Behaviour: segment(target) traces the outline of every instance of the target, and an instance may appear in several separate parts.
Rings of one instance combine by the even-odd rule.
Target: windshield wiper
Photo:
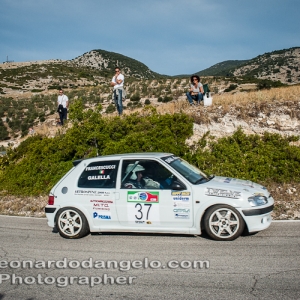
[[[210,175],[209,178],[209,180],[211,180],[216,176],[214,175]]]
[[[199,184],[203,181],[206,180],[207,183],[208,179],[204,177],[203,177],[199,179],[193,184]]]

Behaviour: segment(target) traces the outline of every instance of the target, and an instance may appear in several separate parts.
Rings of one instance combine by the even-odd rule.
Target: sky
[[[300,0],[122,0],[0,0],[0,62],[11,61],[20,62],[53,59],[70,60],[92,50],[100,49],[121,54],[142,62],[154,72],[167,75],[192,74],[227,60],[240,60],[251,59],[264,53],[300,46]]]

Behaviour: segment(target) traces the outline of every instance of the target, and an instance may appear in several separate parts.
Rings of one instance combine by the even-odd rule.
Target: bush
[[[0,163],[3,170],[0,174],[0,189],[14,195],[32,195],[47,194],[51,188],[72,166],[72,160],[88,157],[95,156],[97,152],[101,155],[132,152],[150,152],[155,151],[172,152],[176,155],[183,156],[188,150],[185,141],[192,133],[192,120],[186,114],[159,115],[149,106],[146,119],[143,115],[137,113],[127,116],[102,119],[99,110],[80,112],[72,112],[72,116],[83,115],[81,120],[70,119],[75,125],[65,133],[52,138],[37,136],[29,137],[15,149],[11,149],[8,153],[8,161]]]
[[[238,86],[234,84],[230,84],[230,86],[223,91],[225,92],[229,92],[236,89],[237,87]]]
[[[262,137],[258,135],[245,135],[242,130],[238,129],[232,136],[223,138],[216,141],[212,141],[206,136],[199,140],[191,160],[201,169],[210,174],[216,174],[224,176],[252,180],[256,182],[273,181],[280,183],[285,183],[295,181],[300,183],[300,148],[295,146],[290,146],[289,143],[300,139],[297,137],[283,137],[278,134],[271,134],[266,132]]]
[[[256,135],[246,135],[240,128],[231,136],[215,140],[206,133],[193,147],[188,147],[185,140],[193,134],[193,120],[184,113],[159,115],[153,106],[147,106],[139,113],[118,117],[102,118],[100,112],[102,108],[101,105],[93,109],[84,110],[82,100],[75,101],[70,109],[70,120],[74,125],[63,134],[59,134],[52,138],[44,137],[36,135],[28,138],[15,149],[9,149],[5,158],[0,158],[0,190],[9,194],[18,195],[43,195],[48,193],[51,188],[72,166],[72,160],[95,156],[97,152],[101,155],[134,152],[169,152],[182,157],[208,174],[216,174],[222,176],[240,178],[262,183],[271,181],[279,183],[300,182],[300,148],[296,146],[291,146],[290,142],[299,140],[299,137],[283,137],[277,134],[266,133],[262,136]],[[26,127],[21,124],[22,134],[26,132]],[[115,106],[111,106],[115,111]]]
[[[115,105],[111,104],[106,108],[106,109],[105,113],[109,113],[107,114],[112,113],[115,111],[116,111],[116,109]]]
[[[134,93],[136,94],[133,94],[130,98],[131,101],[136,102],[140,101],[141,98],[139,93]]]
[[[171,101],[174,99],[170,96],[165,96],[162,101],[164,103],[166,103]]]

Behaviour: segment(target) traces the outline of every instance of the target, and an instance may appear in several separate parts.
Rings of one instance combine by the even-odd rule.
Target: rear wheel
[[[234,208],[228,205],[217,205],[208,209],[204,217],[204,227],[207,234],[212,238],[216,240],[225,240],[230,241],[235,239],[241,235],[244,229],[245,225],[244,221],[239,212]]]
[[[57,228],[61,236],[65,238],[74,239],[83,237],[88,234],[89,230],[88,222],[87,222],[86,218],[82,212],[75,208],[67,207],[62,209],[58,212],[56,224]]]

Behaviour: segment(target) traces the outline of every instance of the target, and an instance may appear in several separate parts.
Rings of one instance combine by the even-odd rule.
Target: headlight
[[[268,203],[267,197],[260,195],[254,195],[256,196],[252,196],[248,198],[248,202],[249,202],[251,206],[259,206],[264,205]]]

